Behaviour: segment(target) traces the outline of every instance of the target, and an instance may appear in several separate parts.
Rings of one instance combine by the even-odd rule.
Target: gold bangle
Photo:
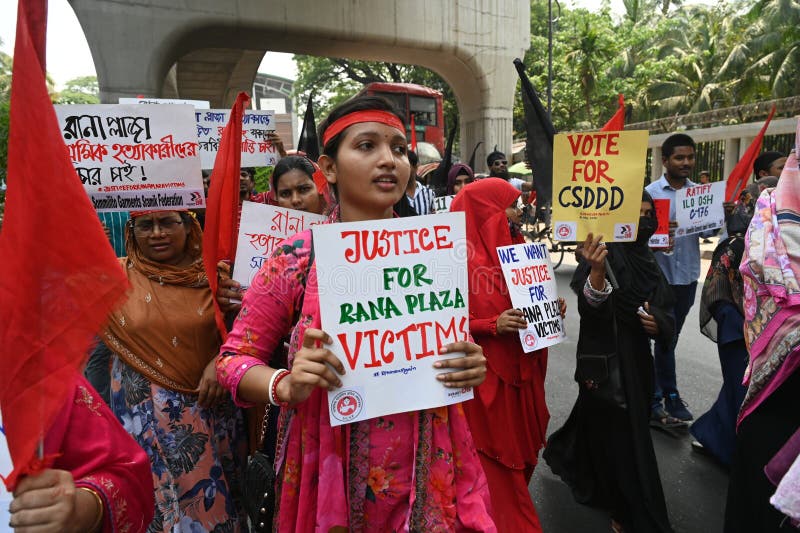
[[[103,522],[105,511],[103,500],[99,494],[94,489],[87,487],[82,486],[76,488],[79,490],[85,491],[93,496],[97,503],[99,508],[96,518],[91,527],[87,530],[91,533],[101,530]]]

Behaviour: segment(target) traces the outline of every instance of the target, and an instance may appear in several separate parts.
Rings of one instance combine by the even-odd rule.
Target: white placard
[[[449,405],[473,398],[473,389],[450,389],[435,379],[439,371],[432,366],[438,360],[464,354],[438,355],[440,347],[454,342],[467,340],[469,332],[467,254],[464,214],[460,212],[386,220],[320,225],[312,229],[319,290],[322,327],[334,339],[330,349],[342,362],[346,370],[342,387],[328,393],[331,426],[335,426],[385,415]]]
[[[678,237],[720,228],[724,226],[724,210],[723,206],[726,185],[724,181],[707,184],[688,186],[675,192],[675,202],[676,220],[678,224],[675,234]]]
[[[186,104],[191,105],[196,109],[210,109],[210,102],[205,100],[173,99],[151,98],[140,98],[120,97],[118,102],[119,104],[134,105],[175,104]]]
[[[496,248],[513,307],[523,312],[529,327],[519,330],[520,341],[525,354],[560,343],[565,337],[564,323],[561,317],[556,282],[546,243],[526,243]]]
[[[193,107],[188,105],[98,105],[58,105],[54,106],[70,158],[96,210],[101,211],[126,211],[130,210],[203,208],[205,202]]]
[[[245,110],[243,118],[241,154],[241,167],[255,167],[272,166],[276,164],[280,157],[276,148],[269,139],[269,134],[275,132],[276,126],[274,111],[268,110]],[[230,110],[220,109],[212,109],[195,112],[196,126],[202,164],[202,168],[212,169],[221,140],[223,131],[228,122]]]
[[[236,255],[233,274],[233,279],[237,281],[245,288],[250,286],[253,278],[260,268],[263,262],[270,256],[277,245],[282,241],[314,225],[327,220],[327,216],[253,202],[245,201],[242,207]]]
[[[0,474],[5,477],[9,475],[13,468],[8,448],[1,416],[0,414]],[[0,481],[0,532],[9,523],[10,517],[8,510],[10,504],[13,498],[12,494],[7,491],[4,484]]]
[[[451,204],[454,198],[454,195],[448,195],[434,198],[434,209],[435,213],[444,213],[449,212]]]

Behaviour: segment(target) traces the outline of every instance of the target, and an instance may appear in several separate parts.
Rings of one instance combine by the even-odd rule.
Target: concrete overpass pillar
[[[238,0],[234,2],[176,2],[172,0],[148,0],[145,7],[135,0],[69,0],[85,33],[97,70],[101,101],[113,104],[121,96],[175,96],[175,87],[180,98],[209,99],[213,106],[227,106],[241,89],[249,90],[261,56],[265,50],[420,65],[435,71],[453,88],[459,106],[462,157],[467,157],[478,141],[485,141],[476,157],[482,162],[477,170],[485,170],[485,154],[495,146],[510,154],[512,135],[512,113],[516,80],[513,58],[522,56],[530,44],[530,5],[528,0],[460,0],[456,2],[431,2],[427,0],[373,0],[365,3],[352,0]]]

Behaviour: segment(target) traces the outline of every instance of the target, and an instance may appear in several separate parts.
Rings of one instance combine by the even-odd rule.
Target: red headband
[[[364,110],[350,113],[334,121],[326,130],[323,137],[323,148],[333,138],[345,129],[353,124],[369,122],[378,122],[395,128],[405,133],[405,128],[401,120],[394,114],[390,112],[379,110]]]

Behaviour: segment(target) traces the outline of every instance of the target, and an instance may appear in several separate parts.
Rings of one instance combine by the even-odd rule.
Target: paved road
[[[688,434],[682,438],[675,438],[656,430],[651,430],[672,525],[676,533],[716,533],[722,531],[722,526],[728,478],[725,469],[711,460],[692,451]],[[717,395],[721,381],[716,345],[699,333],[698,312],[700,290],[688,316],[676,350],[678,383],[682,395],[696,418],[710,407]],[[568,488],[553,474],[545,462],[541,460],[529,487],[546,533],[589,533],[610,531],[609,520],[603,513],[575,503]],[[549,363],[546,385],[548,405],[551,413],[548,435],[560,427],[566,419],[577,395],[577,386],[573,379],[575,354],[578,330],[578,317],[575,298],[569,290],[568,284],[574,271],[574,262],[566,261],[556,272],[560,294],[565,295],[570,306],[567,318],[568,340],[550,350]],[[702,273],[706,271],[709,262],[703,261]]]

